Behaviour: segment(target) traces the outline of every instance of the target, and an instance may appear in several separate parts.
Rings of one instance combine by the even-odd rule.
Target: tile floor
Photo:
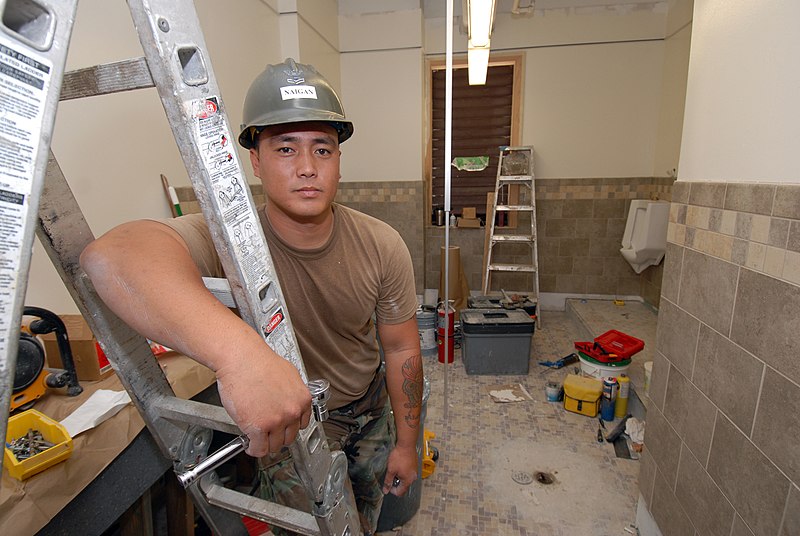
[[[434,474],[423,481],[421,504],[412,518],[394,532],[396,536],[488,535],[597,536],[626,534],[624,528],[635,522],[639,461],[616,458],[612,444],[596,442],[598,420],[566,412],[559,403],[546,402],[545,383],[549,380],[562,381],[567,370],[557,370],[542,374],[538,361],[556,359],[573,352],[573,341],[586,340],[613,328],[646,340],[645,349],[655,344],[655,313],[641,303],[629,302],[621,307],[609,302],[576,300],[565,312],[544,312],[543,329],[536,330],[531,347],[531,367],[528,375],[510,376],[479,376],[466,374],[458,349],[455,354],[455,362],[447,367],[447,397],[444,392],[445,368],[435,357],[425,358],[426,374],[431,383],[425,428],[437,435],[431,444],[438,448],[440,455]],[[522,384],[534,400],[498,404],[485,392],[488,387],[510,383]],[[553,484],[519,483],[539,471],[554,476]],[[647,356],[644,352],[635,361],[640,371]]]

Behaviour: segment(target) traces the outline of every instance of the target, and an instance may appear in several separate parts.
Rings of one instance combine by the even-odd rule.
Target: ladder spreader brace
[[[231,133],[193,3],[189,0],[128,0],[129,7],[146,56],[62,75],[77,1],[0,1],[3,22],[0,26],[0,52],[36,59],[48,68],[50,86],[41,90],[40,126],[30,128],[27,141],[37,156],[28,177],[28,211],[38,211],[37,234],[76,303],[105,352],[163,454],[171,460],[201,514],[216,534],[246,534],[239,513],[307,535],[356,536],[361,534],[354,498],[349,490],[346,458],[341,451],[330,452],[320,421],[325,416],[326,385],[308,380],[272,261],[233,143],[236,137]],[[312,515],[221,487],[215,473],[198,470],[206,458],[216,461],[227,459],[246,448],[246,438],[239,437],[216,454],[207,457],[213,429],[237,435],[242,433],[222,407],[176,398],[145,338],[133,331],[104,305],[77,261],[82,251],[94,238],[52,153],[47,157],[62,77],[64,99],[156,86],[228,279],[230,292],[242,318],[261,334],[272,349],[294,364],[313,393],[315,416],[290,447],[296,469],[313,503]],[[12,259],[12,278],[17,284],[0,324],[0,400],[7,415],[16,356],[16,339],[30,263],[34,214],[19,219],[21,228],[17,257]],[[0,431],[5,434],[6,418]]]

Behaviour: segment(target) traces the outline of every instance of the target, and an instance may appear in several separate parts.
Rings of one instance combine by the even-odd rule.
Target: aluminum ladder
[[[491,210],[487,217],[488,234],[483,286],[483,295],[489,295],[493,290],[493,283],[500,283],[506,301],[514,301],[506,290],[531,301],[537,305],[537,322],[541,322],[541,312],[539,306],[539,277],[534,177],[533,168],[533,148],[529,146],[517,147],[500,147],[496,181]],[[529,274],[527,278],[523,277],[493,278],[493,274],[515,274]],[[509,217],[512,213],[518,215],[516,228],[508,227]],[[505,225],[498,227],[498,217],[504,218]],[[504,288],[506,284],[517,285],[515,289]]]
[[[193,2],[189,0],[128,0],[129,7],[145,56],[64,74],[67,52],[78,0],[0,0],[0,80],[5,98],[0,100],[0,122],[2,156],[0,163],[0,311],[0,433],[5,436],[16,361],[18,337],[35,231],[70,293],[102,347],[164,456],[172,461],[176,474],[214,534],[247,534],[239,515],[246,515],[305,535],[357,536],[362,534],[353,497],[349,490],[346,458],[341,451],[330,451],[320,421],[325,417],[326,382],[308,381],[274,267],[248,187],[233,198],[217,195],[234,181],[244,187],[246,179],[234,150],[228,152],[217,140],[236,140],[231,132]],[[134,332],[105,306],[78,263],[80,253],[94,238],[49,146],[59,100],[150,87],[157,89],[186,168],[228,278],[207,283],[228,307],[236,305],[242,318],[258,331],[275,351],[296,366],[312,393],[315,416],[290,447],[297,471],[314,505],[310,514],[223,488],[213,468],[245,449],[248,442],[222,407],[176,398],[145,338]],[[236,439],[215,453],[208,453],[214,429],[236,435]],[[240,228],[254,229],[246,242],[239,241]]]

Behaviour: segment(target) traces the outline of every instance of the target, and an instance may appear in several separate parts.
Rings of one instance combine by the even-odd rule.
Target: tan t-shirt
[[[412,263],[408,249],[399,234],[387,224],[375,218],[338,204],[334,204],[334,225],[331,237],[323,247],[311,250],[298,250],[285,243],[275,234],[266,217],[263,205],[258,211],[309,379],[324,378],[331,382],[331,398],[327,407],[335,409],[360,398],[366,391],[380,363],[373,314],[379,323],[394,324],[404,322],[414,316],[417,305]],[[204,276],[225,277],[202,215],[194,214],[163,222],[177,231],[187,243],[194,259]]]

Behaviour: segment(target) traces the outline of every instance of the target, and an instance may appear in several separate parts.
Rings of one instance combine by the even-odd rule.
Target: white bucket
[[[436,313],[432,311],[419,311],[415,314],[417,319],[421,353],[425,357],[435,357],[438,352],[436,337]]]
[[[586,375],[600,379],[604,377],[616,377],[626,372],[630,365],[630,364],[619,366],[609,366],[591,362],[585,359],[579,354],[580,363],[582,372]]]

